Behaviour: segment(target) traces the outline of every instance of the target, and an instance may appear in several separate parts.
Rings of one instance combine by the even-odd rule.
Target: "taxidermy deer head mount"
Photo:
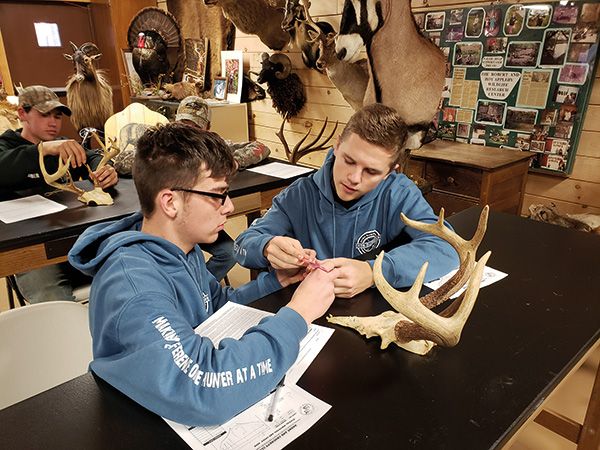
[[[69,170],[71,159],[70,155],[65,165],[59,155],[58,159],[59,166],[56,172],[51,175],[47,172],[44,164],[43,147],[43,143],[40,143],[38,147],[40,168],[45,181],[49,185],[58,189],[72,192],[78,195],[78,200],[88,205],[92,204],[97,205],[113,205],[113,198],[107,193],[103,191],[89,166],[87,165],[90,177],[94,184],[95,188],[89,192],[75,186]],[[115,144],[115,141],[109,138],[110,146],[108,150],[98,137],[96,133],[92,133],[103,149],[103,157],[97,167],[103,167],[106,163],[119,154],[120,150]],[[62,184],[58,182],[65,175],[69,184]]]
[[[438,220],[434,225],[407,219],[402,213],[401,218],[406,225],[439,237],[450,243],[459,254],[460,266],[456,274],[436,290],[420,298],[418,296],[423,284],[427,263],[423,265],[411,289],[406,292],[398,292],[383,277],[381,268],[383,257],[383,251],[376,259],[373,270],[375,283],[384,298],[397,312],[387,311],[376,317],[361,317],[351,316],[326,318],[329,322],[353,328],[368,338],[376,335],[382,337],[381,348],[385,349],[392,342],[400,347],[417,354],[423,355],[427,353],[436,345],[451,347],[456,345],[459,341],[462,330],[471,312],[476,300],[484,267],[491,254],[490,250],[475,264],[475,255],[486,231],[489,208],[487,205],[482,211],[476,232],[470,241],[466,241],[444,225],[444,212],[442,207]],[[438,315],[430,309],[445,302],[470,279],[467,289],[444,310]]]

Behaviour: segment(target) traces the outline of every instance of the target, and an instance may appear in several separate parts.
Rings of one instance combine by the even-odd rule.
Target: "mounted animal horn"
[[[274,64],[282,64],[282,71],[275,71],[275,76],[279,79],[284,79],[288,77],[291,72],[292,66],[291,60],[285,54],[279,53],[275,53],[269,57],[269,61]]]
[[[71,40],[70,43],[74,52],[78,51],[78,48]]]

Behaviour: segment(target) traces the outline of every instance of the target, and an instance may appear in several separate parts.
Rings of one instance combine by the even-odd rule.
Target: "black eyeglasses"
[[[179,191],[197,194],[214,198],[220,199],[221,201],[221,205],[223,206],[225,202],[229,195],[229,191],[227,189],[224,193],[220,194],[212,192],[208,192],[189,189],[181,188],[173,188],[170,190],[175,191]]]

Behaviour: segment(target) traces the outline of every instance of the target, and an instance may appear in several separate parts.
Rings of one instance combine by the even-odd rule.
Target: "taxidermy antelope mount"
[[[365,58],[352,62],[339,60],[335,51],[335,37],[337,33],[327,22],[314,22],[309,12],[310,3],[304,0],[287,0],[286,15],[282,27],[288,27],[304,31],[296,34],[296,39],[302,51],[304,63],[310,68],[315,68],[322,73],[326,73],[330,80],[340,92],[348,104],[356,111],[362,108],[369,77],[368,64]],[[323,31],[328,29],[332,31]]]
[[[340,29],[336,41],[336,53],[341,60],[348,61],[354,60],[362,48],[366,45],[370,75],[363,103],[365,105],[377,102],[395,108],[409,128],[409,136],[407,140],[406,149],[416,149],[422,145],[434,116],[437,111],[445,80],[445,57],[436,45],[420,33],[414,21],[410,6],[410,0],[345,0],[343,8]]]
[[[392,342],[408,351],[422,355],[428,353],[435,344],[446,347],[455,346],[459,341],[462,330],[471,312],[476,300],[484,268],[491,254],[490,250],[475,264],[475,256],[486,230],[489,211],[489,206],[485,206],[481,214],[476,232],[470,241],[466,241],[444,225],[444,212],[442,207],[438,220],[434,225],[411,220],[401,214],[401,218],[406,225],[439,237],[450,243],[458,253],[460,261],[460,267],[455,275],[436,290],[420,298],[418,296],[423,284],[427,263],[423,265],[411,289],[406,292],[396,291],[383,277],[381,268],[383,257],[383,252],[377,257],[373,269],[374,280],[378,289],[386,300],[397,312],[387,311],[376,317],[360,317],[352,316],[336,317],[328,316],[327,321],[352,328],[369,338],[378,335],[382,339],[381,348],[385,349]],[[444,310],[438,315],[430,309],[444,303],[470,280],[467,289]]]
[[[40,168],[45,181],[49,185],[58,189],[72,192],[78,195],[78,200],[88,205],[92,204],[97,205],[111,205],[114,203],[112,197],[107,193],[103,191],[89,166],[87,165],[90,177],[94,184],[95,188],[89,192],[75,186],[69,170],[71,159],[70,155],[65,165],[59,155],[59,166],[56,172],[51,175],[47,173],[44,163],[43,148],[43,143],[39,143],[38,147]],[[108,137],[111,148],[107,149],[94,131],[93,135],[103,148],[103,157],[97,167],[103,167],[106,163],[119,154],[120,150],[115,144],[114,140]],[[62,184],[58,182],[63,176],[67,176],[68,184]]]

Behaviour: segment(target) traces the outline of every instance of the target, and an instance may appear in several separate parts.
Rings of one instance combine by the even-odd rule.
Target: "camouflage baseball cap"
[[[175,119],[176,121],[189,120],[197,124],[201,128],[206,127],[211,121],[211,111],[207,102],[199,96],[188,96],[181,101],[177,111]]]
[[[68,116],[71,116],[71,110],[65,105],[60,102],[58,96],[53,91],[46,87],[42,86],[29,86],[29,87],[22,89],[19,95],[19,107],[30,107],[36,110],[42,114],[46,114],[55,109],[59,110]]]

